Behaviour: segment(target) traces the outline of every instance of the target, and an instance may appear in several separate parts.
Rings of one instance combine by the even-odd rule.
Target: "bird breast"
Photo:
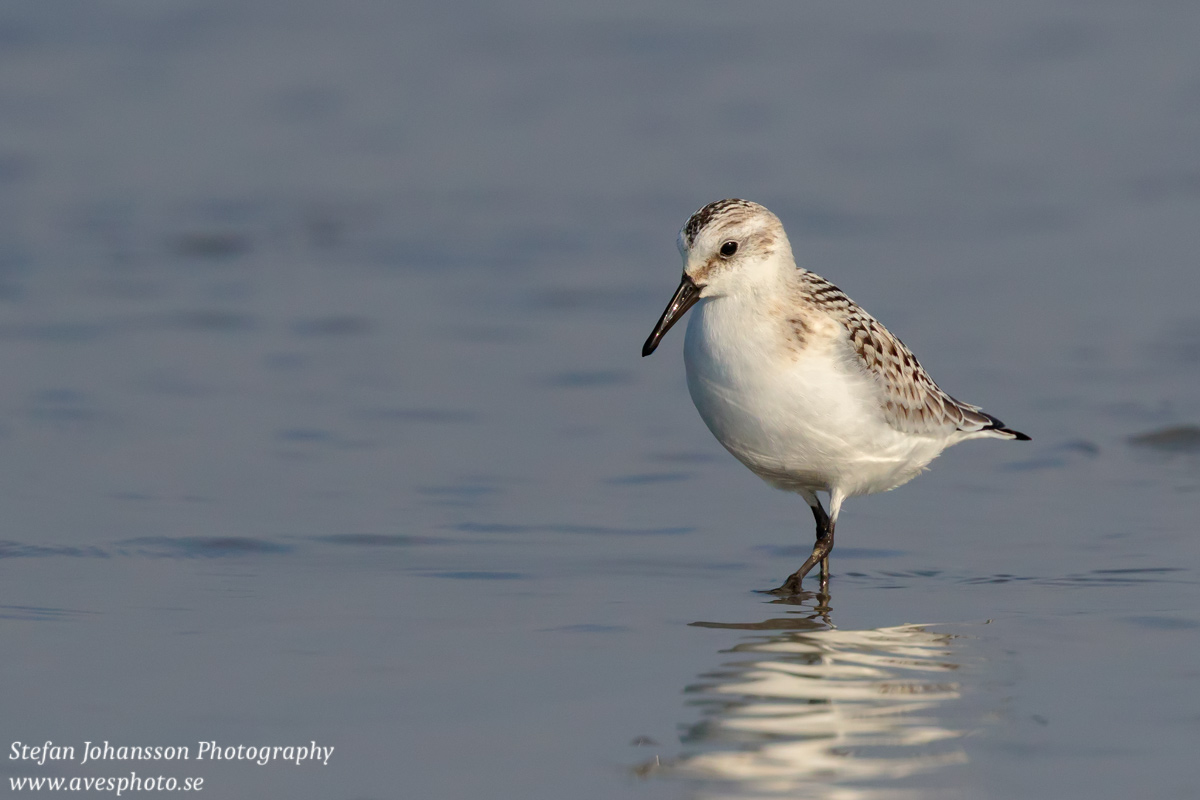
[[[755,303],[754,298],[724,297],[703,299],[692,311],[685,339],[684,353],[689,392],[704,422],[724,447],[763,479],[783,489],[827,490],[840,485],[849,495],[889,489],[916,475],[941,448],[933,448],[929,455],[913,452],[923,444],[892,429],[881,414],[878,388],[855,362],[839,322],[817,310],[794,306],[788,309]]]

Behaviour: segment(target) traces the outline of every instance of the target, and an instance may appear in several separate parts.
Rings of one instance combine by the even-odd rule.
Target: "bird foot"
[[[769,590],[755,590],[761,593],[782,596],[793,596],[803,592],[802,581],[809,570],[803,568],[793,574],[779,587]],[[829,574],[827,563],[823,563],[819,575],[819,585],[818,594],[827,595],[829,586]]]
[[[781,586],[774,589],[768,590],[756,590],[758,593],[771,594],[779,596],[789,596],[798,594],[802,592],[802,578],[792,574]]]

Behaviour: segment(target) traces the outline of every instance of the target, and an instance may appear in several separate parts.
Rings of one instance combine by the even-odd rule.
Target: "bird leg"
[[[795,594],[801,591],[803,579],[811,569],[819,563],[821,567],[820,576],[822,591],[827,588],[829,574],[828,557],[834,545],[834,523],[819,502],[811,506],[816,524],[816,540],[812,553],[799,569],[786,580],[784,584],[768,593],[783,595]]]
[[[815,550],[820,546],[823,539],[828,539],[828,546],[823,550],[824,554],[820,560],[820,570],[819,574],[822,592],[826,591],[830,574],[829,561],[829,553],[832,549],[833,543],[833,523],[819,504],[814,510],[817,526]]]

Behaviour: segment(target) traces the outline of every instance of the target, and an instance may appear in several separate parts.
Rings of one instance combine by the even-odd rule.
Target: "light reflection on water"
[[[708,798],[889,798],[930,797],[930,793],[885,784],[967,761],[960,742],[966,731],[953,727],[944,705],[960,698],[958,636],[915,624],[866,630],[843,630],[832,626],[828,607],[810,594],[802,611],[756,623],[693,622],[693,626],[756,631],[725,652],[734,657],[687,688],[704,717],[684,733],[684,754],[669,763],[656,760],[637,768],[642,775],[652,773],[696,782],[698,796]]]

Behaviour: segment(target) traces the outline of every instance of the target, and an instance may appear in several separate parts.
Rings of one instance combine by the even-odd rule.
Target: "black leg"
[[[818,541],[830,530],[830,520],[825,510],[818,500],[817,506],[810,506],[814,516],[816,524],[816,537]]]
[[[828,558],[834,543],[834,525],[819,502],[816,506],[811,506],[816,523],[816,540],[812,553],[800,568],[787,579],[784,584],[768,593],[784,595],[796,594],[801,591],[803,579],[814,566],[821,563],[821,592],[827,591],[829,573]]]

